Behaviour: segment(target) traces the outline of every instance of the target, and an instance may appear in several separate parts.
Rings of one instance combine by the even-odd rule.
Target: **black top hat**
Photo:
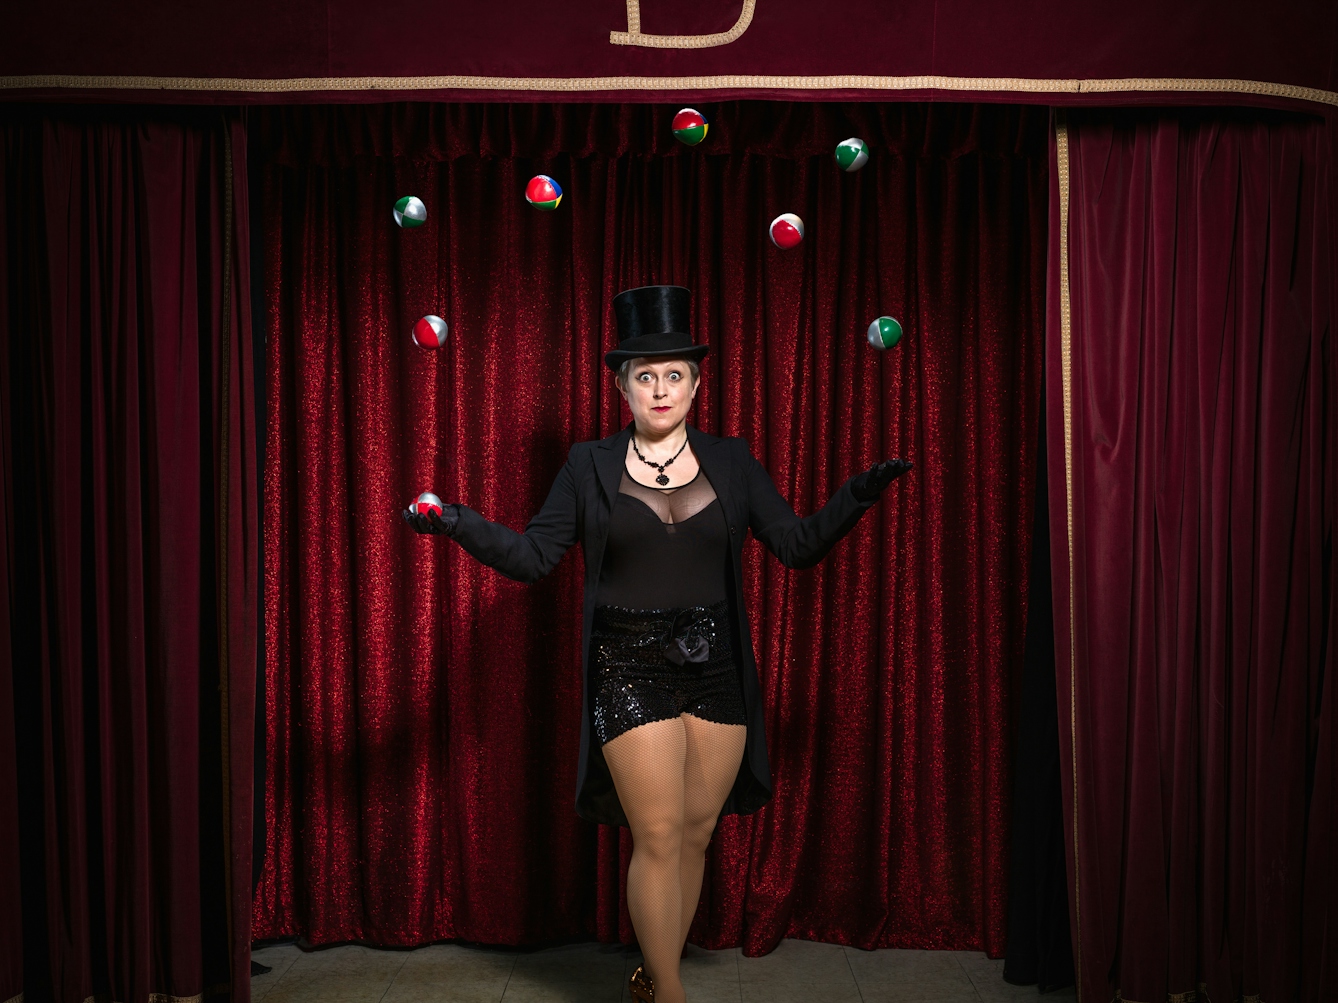
[[[709,346],[694,344],[690,334],[690,290],[681,286],[651,285],[622,291],[614,297],[613,303],[619,338],[618,348],[605,354],[605,364],[615,371],[628,359],[644,357],[669,356],[699,360],[709,352]]]

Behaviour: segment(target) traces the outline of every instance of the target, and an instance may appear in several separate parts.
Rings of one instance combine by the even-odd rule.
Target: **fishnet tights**
[[[721,808],[736,778],[745,746],[746,726],[718,724],[686,714],[674,719],[649,723],[629,730],[603,746],[603,752],[631,830],[633,845],[627,888],[629,912],[644,956],[646,972],[654,982],[656,1003],[683,1003],[686,998],[679,976],[679,962],[700,895],[704,870],[704,856]]]

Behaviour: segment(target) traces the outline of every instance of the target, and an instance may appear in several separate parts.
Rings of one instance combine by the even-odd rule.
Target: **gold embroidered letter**
[[[700,35],[665,35],[643,34],[640,29],[640,19],[639,0],[626,0],[628,25],[627,32],[615,31],[610,33],[610,44],[665,48],[699,48],[723,45],[735,41],[749,26],[754,14],[756,0],[743,0],[742,10],[736,23],[727,31]]]

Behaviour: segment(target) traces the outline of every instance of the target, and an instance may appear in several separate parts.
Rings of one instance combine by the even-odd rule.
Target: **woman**
[[[583,818],[630,827],[634,846],[626,884],[629,910],[646,963],[631,977],[633,999],[673,1003],[685,1000],[678,964],[700,895],[706,847],[722,814],[751,813],[771,797],[759,685],[742,598],[741,551],[747,527],[788,567],[811,567],[849,530],[891,481],[912,466],[903,460],[889,460],[849,479],[818,513],[801,520],[781,497],[742,439],[721,439],[695,430],[686,420],[700,383],[698,365],[709,346],[693,344],[689,331],[689,292],[680,286],[648,286],[621,292],[614,300],[620,346],[606,356],[634,422],[608,439],[574,445],[542,508],[521,534],[495,524],[462,505],[447,505],[441,517],[403,514],[417,532],[448,534],[479,560],[520,581],[533,581],[548,573],[578,540],[585,551],[583,718],[576,805]]]

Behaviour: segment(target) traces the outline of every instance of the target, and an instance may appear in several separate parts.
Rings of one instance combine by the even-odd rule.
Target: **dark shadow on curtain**
[[[250,236],[249,249],[250,273],[255,279],[251,285],[251,305],[253,358],[262,362],[254,366],[252,383],[255,405],[255,451],[258,469],[264,471],[266,420],[267,415],[265,371],[264,367],[266,334],[265,284],[261,279],[264,273],[264,224],[261,198],[250,198],[248,202],[250,209]],[[256,651],[256,722],[253,750],[253,836],[252,895],[259,880],[266,844],[264,801],[266,754],[264,718],[265,674],[265,631],[264,608],[261,604],[257,610]],[[248,192],[262,192],[263,176],[260,159],[253,155],[247,157]],[[263,522],[257,522],[257,581],[264,581],[265,547]],[[255,149],[256,116],[247,108],[242,112],[246,125],[249,151]],[[255,502],[259,511],[261,485],[257,480]]]
[[[23,961],[21,989],[27,1001],[215,997],[249,1000],[249,882],[256,536],[244,132],[235,111],[7,106],[0,115],[0,358],[5,377],[0,422],[8,628],[0,643],[1,681],[12,673],[13,712],[0,725],[0,739],[14,731],[18,787],[14,814],[21,890],[0,912],[21,919]],[[13,959],[0,952],[0,979],[9,977]]]
[[[1015,742],[1010,867],[1008,945],[1003,979],[1016,985],[1036,985],[1042,993],[1072,985],[1074,980],[1064,848],[1055,667],[1047,477],[1045,454],[1048,419],[1043,402],[1039,419],[1038,459],[1028,594],[1028,616]]]
[[[253,359],[262,360],[261,364],[254,366],[252,383],[255,405],[255,446],[258,469],[264,471],[267,409],[266,397],[267,389],[264,367],[267,317],[264,282],[257,278],[264,275],[263,236],[265,231],[260,197],[250,200],[250,273],[258,279],[251,284],[251,304]],[[265,691],[265,625],[263,604],[257,605],[255,700],[256,716],[253,747],[252,855],[251,894],[253,898],[260,879],[267,842],[266,818],[264,809],[266,762]],[[247,156],[248,192],[260,192],[264,186],[260,158]],[[264,581],[265,557],[264,522],[260,519],[257,523],[257,581]],[[248,151],[255,148],[256,116],[247,108],[242,113],[247,127]],[[263,974],[271,969],[253,960],[251,964],[252,975]],[[255,486],[257,512],[261,504],[261,484],[258,479]]]

